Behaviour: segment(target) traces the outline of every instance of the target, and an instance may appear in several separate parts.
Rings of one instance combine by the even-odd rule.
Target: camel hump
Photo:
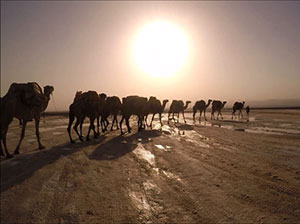
[[[96,91],[89,91],[82,94],[83,95],[82,98],[85,102],[90,103],[98,103],[99,101],[99,96]]]
[[[21,99],[22,103],[32,106],[40,106],[44,103],[45,97],[41,88],[38,83],[34,82],[29,82],[27,83],[12,83],[8,91],[9,96],[10,95],[18,98]]]

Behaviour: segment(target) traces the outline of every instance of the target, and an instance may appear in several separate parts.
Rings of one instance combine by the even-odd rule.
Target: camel
[[[214,114],[217,110],[218,114],[217,115],[217,119],[218,121],[218,117],[220,114],[222,121],[223,119],[221,111],[224,107],[227,102],[225,101],[222,102],[218,100],[214,100],[212,103],[211,119],[212,121],[213,117],[215,120]]]
[[[91,130],[93,130],[94,134],[94,138],[96,138],[100,134],[95,131],[94,120],[99,117],[99,114],[101,110],[100,98],[96,91],[90,91],[82,93],[81,91],[77,92],[73,103],[70,105],[69,110],[69,122],[67,130],[69,135],[70,141],[71,143],[75,143],[71,136],[71,127],[75,117],[77,118],[76,122],[73,128],[81,141],[83,141],[82,130],[82,125],[85,118],[85,117],[89,117],[90,123],[86,139],[86,141],[90,141],[89,136]],[[79,124],[80,126],[80,133],[79,135],[77,128]]]
[[[101,119],[101,124],[103,121],[104,128],[102,128],[103,131],[107,131],[107,127],[109,124],[108,120],[106,119],[110,116],[108,115],[113,115],[112,125],[111,126],[110,131],[112,131],[115,122],[117,129],[119,129],[118,123],[117,116],[121,110],[122,104],[118,96],[112,96],[106,98]]]
[[[193,120],[195,123],[195,116],[198,110],[200,111],[199,122],[201,121],[201,116],[203,111],[204,113],[205,122],[207,120],[206,118],[205,111],[206,113],[206,108],[209,107],[210,104],[212,100],[210,99],[209,99],[207,104],[206,105],[204,100],[196,101],[195,105],[193,107]]]
[[[233,115],[234,115],[236,119],[236,115],[235,113],[238,109],[239,113],[238,115],[240,119],[240,116],[243,118],[242,110],[244,106],[245,102],[245,101],[241,102],[235,102],[233,106],[232,118],[233,120]]]
[[[44,92],[41,88],[36,82],[31,82],[29,83],[15,83],[11,84],[7,93],[1,100],[1,118],[0,122],[1,128],[1,140],[3,143],[7,158],[13,157],[8,151],[6,143],[6,136],[9,125],[14,117],[22,121],[22,130],[21,134],[20,139],[14,152],[14,154],[19,154],[19,150],[21,143],[25,136],[25,131],[27,122],[33,119],[35,120],[36,135],[38,143],[39,149],[44,149],[45,147],[41,144],[39,132],[39,125],[41,113],[46,110],[50,99],[50,96],[54,90],[54,87],[48,85],[44,87]],[[1,143],[0,142],[1,149],[2,155],[3,153]]]
[[[146,97],[134,96],[129,96],[122,98],[122,106],[121,113],[122,117],[120,123],[120,128],[121,134],[123,134],[122,125],[123,121],[125,120],[128,132],[130,133],[131,132],[131,128],[129,124],[129,119],[131,115],[137,115],[138,117],[138,131],[139,131],[145,128],[145,125],[143,124],[144,118],[148,113],[149,109],[148,99]]]
[[[172,119],[172,120],[176,120],[174,118],[174,113],[177,113],[178,114],[177,117],[177,122],[179,122],[179,114],[181,112],[183,116],[184,122],[186,123],[185,117],[184,114],[184,110],[186,110],[188,106],[191,102],[192,101],[186,101],[186,105],[184,107],[184,104],[182,100],[173,100],[170,107],[168,114],[168,125],[170,120],[170,116],[171,112],[173,114]]]
[[[157,99],[156,98],[156,97],[151,96],[148,103],[149,103],[149,109],[148,113],[145,118],[146,124],[148,127],[147,122],[147,118],[150,113],[154,114],[153,115],[149,126],[150,126],[152,130],[152,125],[155,115],[157,114],[159,115],[159,119],[160,121],[161,127],[163,126],[161,118],[161,116],[163,112],[168,101],[167,99],[163,100],[163,104],[161,104],[161,101]]]

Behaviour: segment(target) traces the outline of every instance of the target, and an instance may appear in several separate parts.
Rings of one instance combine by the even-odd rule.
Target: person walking
[[[246,108],[247,118],[248,123],[249,122],[249,118],[250,108],[248,104]]]

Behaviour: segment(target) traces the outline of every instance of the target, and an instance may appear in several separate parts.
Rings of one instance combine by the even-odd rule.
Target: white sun
[[[133,53],[134,59],[138,66],[145,72],[153,76],[167,77],[175,73],[184,63],[186,59],[188,51],[188,45],[187,40],[183,32],[174,26],[166,22],[160,21],[151,23],[150,25],[144,27],[139,33],[135,41],[133,49]]]

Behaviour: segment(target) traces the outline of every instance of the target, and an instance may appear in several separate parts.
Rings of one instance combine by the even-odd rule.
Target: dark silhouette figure
[[[186,101],[186,103],[184,106],[184,102],[181,100],[173,100],[170,107],[168,114],[168,124],[171,119],[174,120],[175,120],[174,117],[174,113],[177,113],[177,122],[179,122],[179,113],[181,112],[183,116],[184,122],[186,123],[185,117],[184,114],[184,110],[186,110],[188,106],[191,102],[192,101]],[[170,115],[172,112],[172,118],[170,119]]]
[[[207,120],[206,118],[205,111],[206,113],[206,108],[209,107],[210,104],[212,100],[210,99],[209,99],[207,104],[206,105],[204,100],[197,101],[193,107],[193,120],[195,123],[195,116],[198,110],[200,111],[199,121],[200,123],[201,119],[202,112],[204,112],[204,116],[205,120]]]
[[[108,119],[109,115],[113,115],[113,116],[112,124],[110,129],[112,132],[114,124],[116,124],[117,129],[119,129],[118,123],[117,116],[121,110],[122,104],[118,96],[112,96],[106,98],[103,110],[103,113],[101,117],[102,130],[103,132],[107,131],[107,126],[108,128],[109,123]]]
[[[242,110],[244,106],[245,102],[244,101],[242,102],[235,102],[233,106],[232,118],[233,120],[233,115],[234,115],[236,119],[236,115],[235,113],[238,109],[239,113],[238,115],[240,119],[240,116],[243,118]]]
[[[159,116],[159,120],[162,128],[162,126],[163,126],[161,118],[161,116],[168,101],[167,99],[163,100],[163,101],[162,105],[160,100],[159,100],[155,97],[151,96],[148,102],[149,104],[149,114],[147,114],[145,118],[146,124],[148,127],[150,126],[152,130],[152,123],[156,114],[160,115]],[[147,124],[147,118],[150,113],[152,113],[153,114],[150,125]]]
[[[15,83],[11,84],[7,93],[1,100],[0,106],[1,110],[0,123],[1,136],[0,147],[1,154],[4,155],[2,148],[1,142],[2,142],[6,153],[7,158],[13,157],[9,153],[7,149],[6,140],[6,136],[9,125],[15,116],[18,120],[22,120],[22,130],[19,142],[13,154],[19,154],[19,150],[21,143],[25,136],[25,131],[27,122],[33,119],[35,120],[35,125],[37,141],[38,141],[39,149],[44,149],[45,147],[40,143],[39,126],[41,113],[46,110],[50,99],[50,96],[55,89],[51,86],[45,86],[43,92],[41,87],[35,82],[28,83]]]
[[[219,116],[220,114],[222,121],[223,119],[221,111],[224,107],[227,102],[225,101],[222,102],[218,100],[214,100],[212,103],[211,119],[211,120],[215,119],[214,114],[216,112],[218,112],[217,117],[217,121]]]
[[[137,115],[138,117],[138,131],[140,131],[145,128],[144,119],[147,114],[149,114],[149,107],[148,100],[146,97],[134,96],[128,96],[123,98],[122,99],[122,106],[121,113],[122,117],[120,123],[120,128],[121,134],[123,134],[122,125],[123,121],[125,120],[128,132],[130,133],[131,132],[131,128],[129,124],[129,119],[131,115]]]
[[[95,139],[100,134],[95,131],[94,120],[99,117],[99,113],[100,114],[103,107],[101,104],[100,98],[96,91],[90,91],[82,93],[81,91],[77,92],[73,103],[70,105],[69,110],[69,122],[67,130],[70,138],[70,143],[74,143],[71,136],[71,126],[76,116],[77,119],[75,124],[73,128],[81,141],[83,141],[82,132],[82,125],[85,118],[87,116],[90,120],[90,124],[87,135],[86,139],[88,142],[89,138],[89,135],[91,130],[93,130]],[[80,123],[80,134],[78,133],[77,128]]]
[[[249,104],[246,108],[247,117],[247,121],[249,121],[249,117],[250,109]]]

